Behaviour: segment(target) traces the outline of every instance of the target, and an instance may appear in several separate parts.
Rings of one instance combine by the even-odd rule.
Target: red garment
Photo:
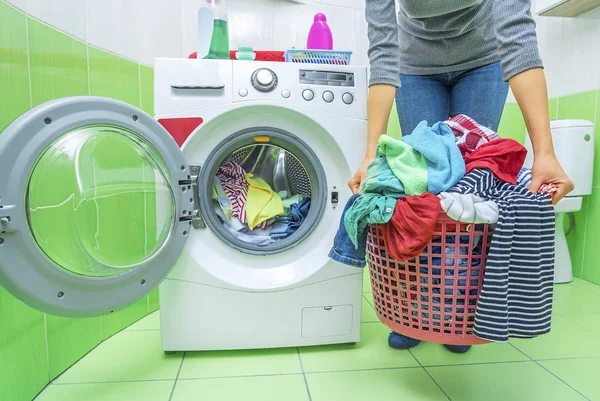
[[[391,220],[383,228],[387,251],[394,258],[398,260],[409,260],[418,256],[428,244],[432,236],[436,226],[441,209],[440,199],[436,196],[430,193],[425,193],[418,196],[406,196],[398,200]]]
[[[490,169],[496,177],[501,180],[512,184],[516,184],[516,177],[524,163],[527,152],[525,148],[515,140],[509,139],[499,139],[494,141],[483,144],[471,153],[465,154],[464,158],[466,166],[466,172],[468,173],[475,169]]]
[[[454,133],[456,138],[456,143],[463,156],[468,153],[472,152],[485,143],[500,139],[497,133],[488,128],[477,123],[476,121],[465,115],[459,115],[450,119],[445,122],[451,129]]]

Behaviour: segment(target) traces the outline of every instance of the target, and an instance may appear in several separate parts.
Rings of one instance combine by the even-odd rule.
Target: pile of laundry
[[[440,265],[433,275],[454,277],[456,268],[459,276],[467,276],[468,258],[460,258],[461,254],[482,254],[481,244],[476,237],[471,250],[460,244],[469,239],[469,232],[465,236],[454,233],[445,237],[445,244],[455,244],[445,250],[446,260],[442,264],[441,255],[441,238],[432,238],[441,212],[459,222],[491,225],[494,232],[484,271],[484,283],[480,294],[445,294],[457,296],[479,295],[475,321],[475,334],[486,340],[504,342],[511,337],[534,337],[549,332],[552,306],[552,287],[554,271],[554,243],[555,217],[551,196],[557,188],[551,184],[545,185],[535,194],[528,189],[531,179],[531,171],[523,168],[527,150],[515,140],[501,138],[495,132],[464,115],[430,126],[424,121],[409,135],[399,140],[383,135],[380,139],[375,161],[370,164],[359,192],[348,200],[330,255],[336,261],[357,267],[365,267],[367,232],[368,225],[382,225],[387,253],[396,261],[419,261],[418,265]],[[424,254],[441,256],[429,259]]]
[[[212,196],[214,209],[226,231],[236,238],[246,243],[259,246],[267,246],[287,238],[297,231],[304,222],[309,212],[311,202],[310,198],[299,195],[293,195],[285,191],[277,193],[262,179],[246,172],[240,165],[231,160],[220,166],[215,175]]]

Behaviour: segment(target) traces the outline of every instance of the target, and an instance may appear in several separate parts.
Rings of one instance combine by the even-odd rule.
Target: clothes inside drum
[[[306,169],[295,155],[283,148],[271,145],[252,145],[238,149],[222,162],[215,174],[212,193],[213,208],[219,219],[223,229],[229,236],[245,243],[263,247],[267,247],[293,236],[304,223],[309,212],[311,204],[311,180]]]

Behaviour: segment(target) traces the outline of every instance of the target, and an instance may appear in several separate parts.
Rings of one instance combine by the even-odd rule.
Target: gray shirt
[[[537,44],[535,24],[530,12],[531,0],[399,0],[400,8],[397,18],[394,0],[366,0],[366,15],[370,45],[369,56],[371,67],[370,85],[381,83],[400,86],[399,75],[427,75],[450,72],[474,68],[500,61],[505,81],[523,71],[542,66]]]

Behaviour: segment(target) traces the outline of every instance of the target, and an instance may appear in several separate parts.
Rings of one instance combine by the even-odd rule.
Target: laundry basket
[[[374,303],[379,319],[393,331],[419,340],[450,345],[471,345],[487,343],[474,334],[475,311],[482,286],[486,258],[490,248],[493,231],[492,226],[461,223],[451,219],[442,213],[439,217],[432,239],[419,257],[408,261],[396,260],[388,254],[382,225],[374,225],[369,227],[367,251]]]

